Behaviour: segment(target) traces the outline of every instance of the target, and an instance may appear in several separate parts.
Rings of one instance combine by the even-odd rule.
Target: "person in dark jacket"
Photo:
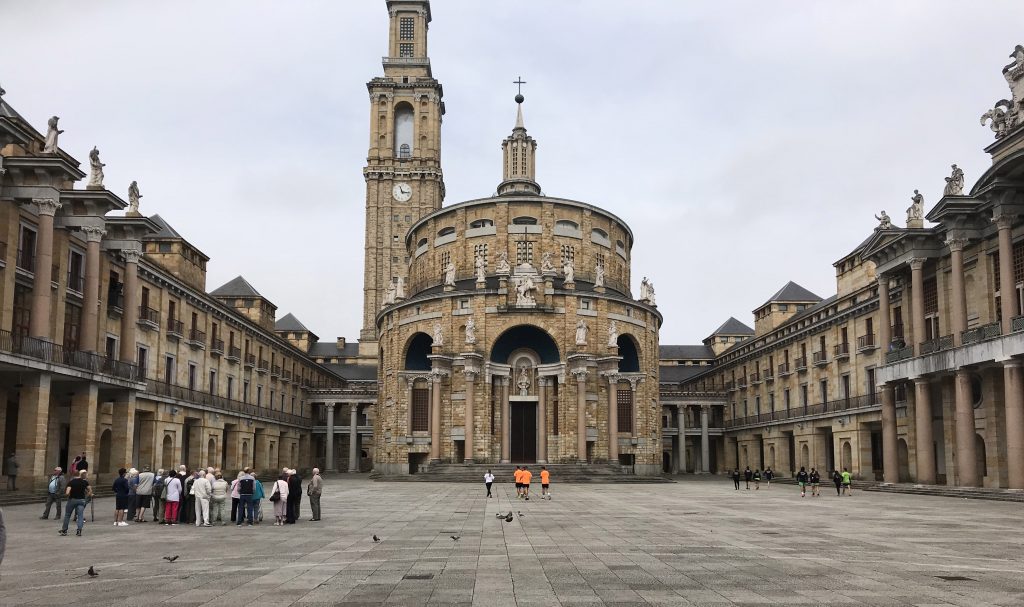
[[[753,475],[751,469],[747,466],[744,472],[744,476],[747,490],[750,490],[750,483],[752,479]]]
[[[55,520],[60,520],[62,515],[62,501],[64,497],[66,482],[62,468],[56,467],[48,480],[46,503],[44,513],[40,518],[45,520],[48,519],[52,504],[56,504],[56,515]]]
[[[801,497],[805,497],[806,485],[809,480],[809,476],[804,466],[802,466],[796,476],[796,479],[800,487],[801,493]]]
[[[841,494],[842,477],[838,470],[834,468],[832,475],[832,480],[835,486],[837,492],[837,496],[840,496]]]
[[[735,490],[739,490],[740,486],[740,473],[737,467],[733,471],[731,476],[734,482]]]
[[[114,526],[129,526],[125,519],[130,505],[131,499],[129,482],[126,476],[127,469],[121,467],[118,471],[118,476],[113,482],[112,487],[115,497],[115,519]]]
[[[288,484],[289,492],[287,500],[287,514],[286,523],[293,524],[298,520],[302,493],[302,480],[296,469],[289,470]]]

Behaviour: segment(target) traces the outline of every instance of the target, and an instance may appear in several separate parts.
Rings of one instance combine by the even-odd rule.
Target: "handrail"
[[[138,320],[144,322],[148,322],[158,326],[159,322],[159,311],[145,306],[139,306],[139,315]]]
[[[99,354],[65,349],[62,345],[40,339],[13,334],[8,331],[0,330],[0,351],[21,355],[51,363],[58,364],[98,374],[108,375],[134,382],[139,376],[138,366],[132,363],[114,360]]]
[[[313,424],[311,419],[303,416],[283,411],[276,410],[219,396],[177,385],[148,379],[146,392],[156,395],[171,398],[182,401],[209,406],[247,417],[263,418],[305,427],[309,427]]]
[[[830,413],[839,413],[849,410],[879,405],[879,394],[868,394],[855,397],[840,399],[818,404],[779,410],[727,420],[724,424],[726,428],[776,421],[783,421],[795,418]]]

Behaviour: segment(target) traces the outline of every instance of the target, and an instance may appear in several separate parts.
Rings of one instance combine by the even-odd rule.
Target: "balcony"
[[[734,392],[737,389],[735,380],[730,380],[726,382],[725,383],[725,387],[726,391],[730,392]]]
[[[774,378],[773,371],[769,368],[770,369],[765,369],[762,373],[765,382],[774,382]]]
[[[920,343],[920,355],[922,356],[949,349],[953,347],[953,335],[948,335],[925,341]]]
[[[859,353],[864,352],[868,352],[877,349],[877,345],[875,342],[875,335],[872,333],[861,336],[857,338],[857,350]]]
[[[273,365],[271,369],[271,378],[277,378],[280,376],[281,372],[281,367],[278,365]]]
[[[291,372],[286,370],[282,370],[281,380],[286,383],[290,383],[291,379]]]
[[[229,346],[225,359],[226,360],[231,363],[236,364],[240,361],[241,353],[240,348],[233,346]]]
[[[76,271],[69,271],[67,278],[67,289],[78,294],[84,293],[84,275]]]
[[[33,252],[26,250],[20,249],[17,251],[16,266],[17,268],[33,274],[35,270],[35,256]]]
[[[255,367],[256,361],[256,356],[252,354],[245,354],[244,363],[243,363],[246,368],[251,368]]]
[[[223,340],[217,339],[215,338],[211,340],[210,351],[211,355],[216,356],[222,356],[224,352],[224,344]]]
[[[886,364],[889,364],[903,360],[908,359],[913,357],[913,346],[906,346],[906,347],[894,349],[886,353],[885,360]]]
[[[172,318],[168,318],[167,323],[167,334],[168,338],[179,340],[184,337],[184,326],[182,321]]]
[[[257,373],[262,374],[266,374],[268,370],[268,366],[269,364],[267,360],[263,359],[259,359],[256,369]]]
[[[188,345],[196,349],[201,349],[205,348],[206,340],[206,334],[195,328],[189,330]]]
[[[797,372],[806,372],[807,368],[807,360],[806,356],[802,356],[795,359],[794,364]]]
[[[0,331],[0,351],[19,355],[54,364],[62,365],[96,374],[107,375],[129,381],[139,381],[139,368],[134,364],[111,359],[99,354],[68,350],[61,345],[39,339],[13,334],[8,331]]]
[[[1001,323],[997,321],[975,328],[961,332],[961,341],[962,345],[967,345],[998,337],[1002,334]]]
[[[123,283],[112,283],[108,289],[107,298],[107,306],[108,314],[119,316],[123,314],[124,304],[123,287]]]
[[[214,395],[185,387],[152,380],[147,380],[146,392],[180,401],[185,405],[199,405],[234,414],[246,418],[262,418],[287,423],[298,426],[311,427],[311,419],[302,416],[275,410]]]
[[[760,373],[757,371],[755,371],[750,374],[749,379],[751,385],[759,385],[762,381]]]
[[[755,425],[763,425],[782,422],[800,418],[813,417],[825,417],[837,415],[843,415],[852,410],[871,410],[880,407],[880,402],[877,394],[868,394],[855,397],[850,397],[818,404],[774,411],[742,417],[725,421],[725,428]]]
[[[778,375],[781,377],[785,377],[791,374],[791,369],[789,363],[783,363],[778,366]]]
[[[850,345],[847,341],[834,346],[834,356],[836,360],[848,359],[850,355]]]
[[[159,311],[145,306],[140,306],[139,309],[138,324],[144,329],[159,330]]]
[[[1011,332],[1015,332],[1024,331],[1024,316],[1016,316],[1011,321]]]
[[[827,354],[823,349],[822,351],[813,352],[813,364],[816,366],[825,366],[828,362]]]

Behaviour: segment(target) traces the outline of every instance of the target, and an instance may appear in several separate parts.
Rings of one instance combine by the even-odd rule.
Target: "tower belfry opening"
[[[503,157],[503,180],[499,185],[497,191],[499,196],[506,195],[541,195],[541,189],[535,178],[535,155],[537,144],[535,140],[529,136],[524,124],[522,105],[525,100],[520,88],[525,83],[520,76],[514,83],[519,87],[515,100],[517,105],[517,117],[515,126],[511,135],[502,142]]]

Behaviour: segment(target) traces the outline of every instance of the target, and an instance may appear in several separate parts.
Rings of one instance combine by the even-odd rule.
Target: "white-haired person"
[[[312,476],[307,486],[306,492],[309,499],[310,506],[312,513],[312,517],[310,521],[321,521],[320,500],[322,492],[323,482],[319,468],[313,468],[312,472]]]
[[[282,473],[275,482],[271,493],[270,500],[273,504],[275,519],[276,519],[275,526],[280,526],[285,524],[288,508],[289,489],[287,473]]]

